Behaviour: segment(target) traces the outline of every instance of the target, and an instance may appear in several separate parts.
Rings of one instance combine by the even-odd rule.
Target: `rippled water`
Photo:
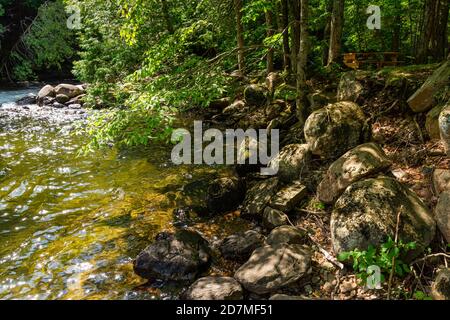
[[[0,107],[0,143],[0,299],[104,299],[147,298],[149,294],[135,288],[145,282],[133,274],[131,261],[153,238],[158,231],[171,226],[173,209],[183,204],[182,190],[184,185],[210,172],[209,168],[197,168],[193,173],[191,168],[177,167],[170,164],[170,152],[165,146],[153,145],[144,149],[122,152],[112,149],[78,157],[78,149],[86,142],[84,137],[74,135],[66,123],[57,124],[19,118],[19,125],[7,126],[12,111],[5,107]],[[28,92],[0,92],[0,101],[6,102]],[[160,299],[167,293],[161,292]]]

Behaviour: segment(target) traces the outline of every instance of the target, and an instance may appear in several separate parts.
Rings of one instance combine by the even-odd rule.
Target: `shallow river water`
[[[132,273],[132,259],[163,229],[170,228],[173,221],[173,209],[184,204],[183,187],[198,178],[207,176],[211,172],[210,168],[198,167],[194,169],[174,166],[170,161],[170,150],[165,146],[153,145],[143,149],[123,152],[113,149],[100,151],[82,156],[78,154],[79,148],[86,142],[85,137],[73,135],[70,122],[86,117],[83,110],[57,110],[43,111],[36,106],[27,106],[23,109],[8,103],[34,90],[0,91],[0,150],[0,299],[126,299],[167,298],[171,295],[163,290],[152,294],[136,288],[146,282]]]

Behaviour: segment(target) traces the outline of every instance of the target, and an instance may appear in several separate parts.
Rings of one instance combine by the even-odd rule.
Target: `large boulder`
[[[251,106],[258,107],[262,107],[267,105],[268,99],[268,89],[263,86],[255,84],[250,84],[252,85],[247,86],[244,91],[244,97],[247,104]]]
[[[333,203],[350,184],[372,175],[380,172],[388,168],[391,164],[384,152],[379,146],[373,143],[368,143],[359,146],[349,151],[333,163],[329,168],[324,178],[318,186],[317,193],[319,200],[325,203]]]
[[[357,182],[349,186],[337,201],[333,210],[331,218],[331,237],[334,250],[336,254],[351,251],[355,249],[363,250],[367,249],[369,245],[378,246],[385,242],[389,236],[394,240],[397,224],[397,217],[400,212],[399,239],[405,243],[416,242],[416,249],[408,254],[408,259],[413,258],[422,252],[431,242],[435,234],[436,224],[430,211],[422,201],[409,189],[394,179],[386,177],[378,177]]]
[[[157,236],[155,242],[142,251],[137,257],[134,262],[134,270],[137,275],[147,279],[156,279],[182,281],[189,280],[193,280],[209,266],[211,256],[208,242],[199,234],[193,230],[183,229],[173,233],[162,233]]]
[[[436,300],[450,300],[450,269],[448,268],[444,268],[439,271],[432,285],[431,296]]]
[[[436,193],[439,194],[445,191],[450,191],[450,169],[436,169],[433,174],[433,182],[434,188]]]
[[[450,84],[450,60],[447,60],[429,77],[419,90],[416,91],[408,100],[408,104],[413,111],[418,113],[427,111],[431,109],[436,102],[435,98],[441,94],[439,94],[442,90],[444,94],[448,94],[447,88]]]
[[[307,188],[300,181],[296,181],[291,184],[284,187],[276,193],[269,203],[269,205],[273,208],[280,210],[284,212],[289,212],[294,209],[296,205],[300,203],[300,201],[304,199],[307,194]]]
[[[226,177],[213,180],[208,188],[207,203],[207,207],[210,212],[215,213],[221,213],[233,210],[237,208],[245,197],[245,190],[241,181],[237,178]]]
[[[56,86],[54,90],[56,95],[62,94],[68,96],[69,98],[70,99],[80,95],[84,93],[84,91],[83,87],[79,85],[65,84],[60,84]]]
[[[305,231],[300,230],[300,229],[290,225],[286,225],[275,228],[272,231],[268,236],[265,242],[270,245],[281,244],[307,244],[309,240],[308,236]]]
[[[440,194],[439,200],[435,209],[435,218],[439,229],[448,243],[450,243],[450,189],[449,191],[445,191]]]
[[[311,157],[311,153],[308,145],[304,144],[291,144],[283,147],[276,157],[273,158],[270,163],[270,167],[274,170],[278,172],[277,174],[280,180],[287,183],[291,182],[300,178],[300,175],[307,170]]]
[[[250,188],[247,192],[244,201],[242,209],[242,214],[245,215],[257,217],[262,217],[263,211],[275,193],[277,188],[278,182],[278,178],[273,177],[265,180],[255,182]]]
[[[38,95],[38,99],[39,101],[43,101],[44,98],[52,98],[56,96],[55,88],[54,87],[50,85],[46,85],[39,91]]]
[[[312,113],[306,121],[304,130],[305,138],[313,154],[328,159],[334,158],[340,156],[350,149],[355,147],[362,143],[366,139],[365,135],[366,131],[365,118],[364,114],[359,106],[355,103],[346,101],[328,105],[328,106]]]
[[[440,139],[439,118],[440,114],[444,107],[444,105],[440,104],[432,109],[427,113],[426,118],[425,127],[428,134],[431,139]]]
[[[249,258],[252,252],[257,248],[262,246],[264,242],[265,237],[259,233],[253,230],[250,230],[245,232],[232,235],[224,239],[220,244],[219,249],[221,253],[224,258],[232,260],[243,261]]]
[[[63,104],[67,103],[70,99],[67,95],[63,94],[57,94],[55,100],[59,103]]]
[[[228,277],[215,277],[211,276],[207,277],[201,278],[196,281],[183,293],[182,298],[185,300],[239,300],[243,299],[243,290],[241,286],[234,278]]]
[[[249,291],[258,294],[264,294],[276,291],[296,282],[305,275],[310,267],[311,261],[311,251],[302,245],[276,244],[278,245],[267,245],[255,250],[248,261],[237,270],[234,277],[239,282]]]
[[[439,117],[439,124],[440,134],[442,141],[443,141],[445,150],[448,156],[450,157],[450,101],[449,101],[442,111]]]

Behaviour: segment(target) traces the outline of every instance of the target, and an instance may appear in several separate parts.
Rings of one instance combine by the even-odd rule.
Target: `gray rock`
[[[73,98],[78,96],[84,93],[84,89],[82,86],[69,84],[60,84],[56,86],[54,90],[56,95],[62,94],[68,96],[69,98]]]
[[[277,174],[280,180],[287,183],[291,182],[300,178],[301,174],[307,170],[310,162],[311,157],[311,153],[307,144],[292,144],[286,146],[282,148],[278,155],[270,162],[270,167],[274,170],[278,172]]]
[[[449,268],[445,268],[441,270],[440,270],[437,275],[435,280],[432,285],[432,289],[431,293],[432,297],[436,300],[450,300],[450,270]]]
[[[183,295],[182,298],[186,300],[243,300],[243,290],[241,286],[234,278],[228,277],[215,277],[212,276],[199,279],[192,284]]]
[[[224,239],[220,245],[219,249],[223,257],[227,259],[241,261],[248,259],[253,251],[264,244],[265,237],[259,233],[253,230],[250,230],[245,232],[232,235]]]
[[[285,225],[276,228],[270,233],[265,242],[270,245],[281,244],[287,243],[288,244],[307,244],[309,240],[307,234],[303,231],[293,226],[289,225]]]
[[[56,101],[52,103],[52,107],[57,108],[59,109],[67,107],[65,105]]]
[[[52,98],[56,96],[55,89],[54,87],[50,85],[46,85],[39,91],[38,96],[38,100],[40,101],[45,98],[47,97],[51,97]]]
[[[318,186],[317,193],[319,200],[325,203],[334,203],[337,199],[349,185],[357,181],[388,169],[392,163],[387,158],[383,150],[377,145],[373,143],[368,143],[359,146],[349,151],[333,163],[329,168],[324,178]]]
[[[57,94],[55,100],[59,103],[64,104],[70,100],[70,99],[67,95],[61,94]]]
[[[433,174],[433,182],[434,188],[437,194],[439,194],[445,191],[450,191],[450,169],[436,169]]]
[[[68,104],[68,108],[72,109],[76,109],[77,110],[82,108],[82,105],[80,104]]]
[[[289,212],[306,197],[307,193],[307,189],[300,181],[296,181],[291,184],[283,188],[279,191],[278,191],[268,204],[273,208],[280,210],[284,212]]]
[[[309,249],[300,245],[278,244],[273,246],[267,245],[255,250],[248,261],[237,270],[234,277],[239,282],[249,291],[258,294],[263,294],[276,291],[296,282],[306,274],[311,264],[311,253]]]
[[[230,211],[236,209],[240,204],[243,200],[245,196],[245,190],[242,182],[237,178],[230,178],[222,178],[216,179],[212,181],[208,188],[207,202],[207,206],[208,210],[212,213],[221,213]]]
[[[320,156],[326,159],[330,159],[341,156],[342,154],[364,142],[367,132],[367,127],[365,123],[365,117],[360,107],[354,103],[346,101],[328,105],[328,106],[312,113],[308,118],[305,124],[304,132],[306,141],[311,151],[315,155]]]
[[[193,280],[210,265],[210,250],[207,241],[199,234],[192,230],[184,229],[173,233],[162,233],[157,236],[155,242],[142,251],[137,257],[134,262],[134,270],[137,275],[147,279],[156,279],[182,281],[187,280]]]
[[[331,216],[331,238],[333,247],[336,254],[346,251],[351,251],[355,249],[364,250],[370,245],[377,246],[385,242],[389,236],[394,240],[397,216],[401,209],[401,227],[399,233],[399,239],[405,243],[416,242],[416,249],[409,252],[407,258],[413,259],[429,245],[435,234],[436,225],[431,213],[424,203],[409,189],[394,179],[386,177],[381,177],[374,179],[369,179],[357,182],[349,186],[337,201]]]
[[[16,104],[20,106],[23,106],[32,104],[36,104],[37,100],[37,96],[31,93],[23,97],[16,101]]]
[[[250,188],[247,192],[243,205],[242,212],[243,215],[257,216],[262,217],[263,211],[275,193],[277,188],[278,183],[278,179],[275,177],[264,180],[255,182]]]
[[[364,73],[357,71],[351,71],[343,74],[339,83],[337,97],[337,101],[351,101],[356,102],[361,95],[363,93],[364,89],[363,85],[359,81],[359,75]]]
[[[266,105],[268,101],[268,90],[264,87],[256,84],[252,84],[252,85],[247,86],[244,91],[244,97],[247,104],[253,107],[262,107]]]
[[[439,121],[440,135],[442,140],[444,144],[444,147],[448,157],[450,157],[450,101],[449,101],[442,111],[439,117]]]
[[[449,191],[445,191],[440,194],[439,200],[435,209],[435,218],[438,227],[441,232],[448,243],[450,243],[450,189]]]
[[[425,127],[428,134],[431,139],[440,139],[439,118],[440,114],[444,107],[442,104],[437,106],[432,109],[427,113],[426,118]]]
[[[70,99],[67,104],[69,105],[72,104],[76,104],[83,105],[84,103],[84,101],[83,100],[86,95],[87,94],[82,94],[80,95]]]
[[[288,224],[289,219],[287,215],[281,211],[279,210],[274,209],[270,207],[266,207],[264,210],[263,217],[263,223],[268,229],[272,229],[280,226]]]

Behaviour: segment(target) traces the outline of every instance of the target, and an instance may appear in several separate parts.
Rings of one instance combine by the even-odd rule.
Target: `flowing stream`
[[[86,141],[85,137],[74,134],[72,128],[74,121],[81,121],[87,116],[84,110],[47,109],[36,106],[17,106],[12,102],[36,89],[12,91],[0,91],[0,191],[0,299],[129,299],[170,298],[170,293],[164,288],[151,292],[137,288],[146,282],[133,274],[132,260],[161,230],[171,228],[173,221],[173,209],[185,204],[184,189],[186,185],[211,174],[211,168],[174,166],[170,161],[170,151],[167,146],[153,145],[137,150],[119,151],[115,149],[104,150],[80,156],[78,150]]]

